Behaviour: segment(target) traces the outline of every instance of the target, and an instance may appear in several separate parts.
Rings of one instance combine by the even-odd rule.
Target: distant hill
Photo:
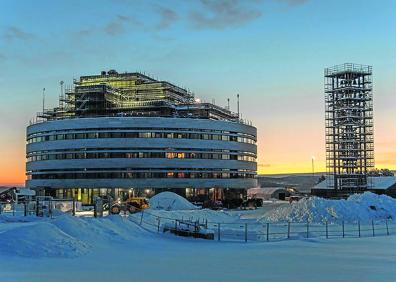
[[[291,186],[295,188],[301,192],[309,192],[314,185],[318,183],[320,177],[326,173],[317,173],[313,176],[312,174],[306,173],[299,173],[297,174],[285,174],[263,175],[258,175],[257,177],[259,186],[263,188],[270,187],[280,187]]]

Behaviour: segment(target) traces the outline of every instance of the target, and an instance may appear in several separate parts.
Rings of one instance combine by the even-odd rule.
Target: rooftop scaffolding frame
[[[229,108],[217,106],[213,103],[202,102],[198,99],[194,99],[194,94],[191,92],[166,81],[158,80],[137,72],[129,73],[119,73],[114,70],[107,71],[102,71],[100,75],[96,75],[82,76],[78,79],[73,79],[73,85],[65,86],[63,80],[61,86],[61,93],[59,96],[59,107],[45,109],[41,112],[37,114],[37,119],[30,123],[69,118],[84,118],[104,116],[142,116],[165,117],[197,118],[221,120],[225,120],[247,124],[252,124],[248,121],[243,119],[236,113],[232,112]]]

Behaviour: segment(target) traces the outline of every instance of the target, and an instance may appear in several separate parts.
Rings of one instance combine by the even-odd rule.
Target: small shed
[[[285,200],[286,197],[290,196],[290,194],[287,190],[286,188],[280,187],[272,187],[270,188],[254,188],[248,189],[248,198],[253,199],[257,199],[268,200],[272,199]]]

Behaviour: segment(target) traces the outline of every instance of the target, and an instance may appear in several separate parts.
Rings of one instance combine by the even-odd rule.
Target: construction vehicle
[[[124,201],[119,200],[110,206],[110,213],[113,214],[118,214],[122,211],[127,211],[130,213],[135,213],[145,209],[149,208],[149,203],[147,199],[143,197],[130,197]]]
[[[252,210],[257,209],[257,208],[260,204],[260,200],[261,202],[261,207],[262,205],[262,199],[258,199],[252,198],[253,199],[248,199],[243,201],[240,207],[240,209],[245,210]]]

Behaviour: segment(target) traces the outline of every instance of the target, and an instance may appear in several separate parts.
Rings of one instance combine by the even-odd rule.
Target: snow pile
[[[149,200],[151,209],[160,210],[165,210],[169,211],[176,210],[191,210],[198,209],[198,207],[194,205],[184,198],[172,192],[163,192],[154,196]]]
[[[65,233],[55,226],[47,222],[42,222],[34,224],[21,224],[17,227],[0,233],[0,252],[10,255],[16,255],[28,257],[75,257],[84,254],[88,251],[88,247],[84,242]]]
[[[129,219],[116,215],[109,216],[101,218],[85,217],[87,218],[81,218],[65,215],[55,219],[50,222],[64,232],[87,243],[86,244],[91,246],[94,242],[98,243],[111,241],[116,242],[122,242],[126,240],[134,240],[138,237],[142,236],[142,232],[137,228],[135,223],[131,222]]]
[[[0,216],[0,255],[12,255],[28,257],[78,257],[98,247],[105,246],[110,242],[121,243],[127,240],[137,242],[143,237],[147,237],[147,233],[139,228],[130,219],[117,216],[110,216],[103,218],[83,218],[73,217],[69,215],[63,215],[53,219],[47,218],[15,216],[13,217]]]
[[[362,222],[367,222],[371,220],[392,218],[396,220],[396,200],[386,195],[379,195],[369,192],[351,195],[347,200],[332,200],[315,197],[306,198],[292,204],[274,209],[264,214],[260,221],[277,222],[283,221],[300,222],[305,222],[307,221],[320,223],[325,221],[332,222],[355,222],[359,220]]]
[[[0,214],[0,224],[2,223],[6,223],[23,222],[29,222],[37,220],[38,218],[35,216],[30,215],[25,217],[26,216],[16,216],[5,214]]]

